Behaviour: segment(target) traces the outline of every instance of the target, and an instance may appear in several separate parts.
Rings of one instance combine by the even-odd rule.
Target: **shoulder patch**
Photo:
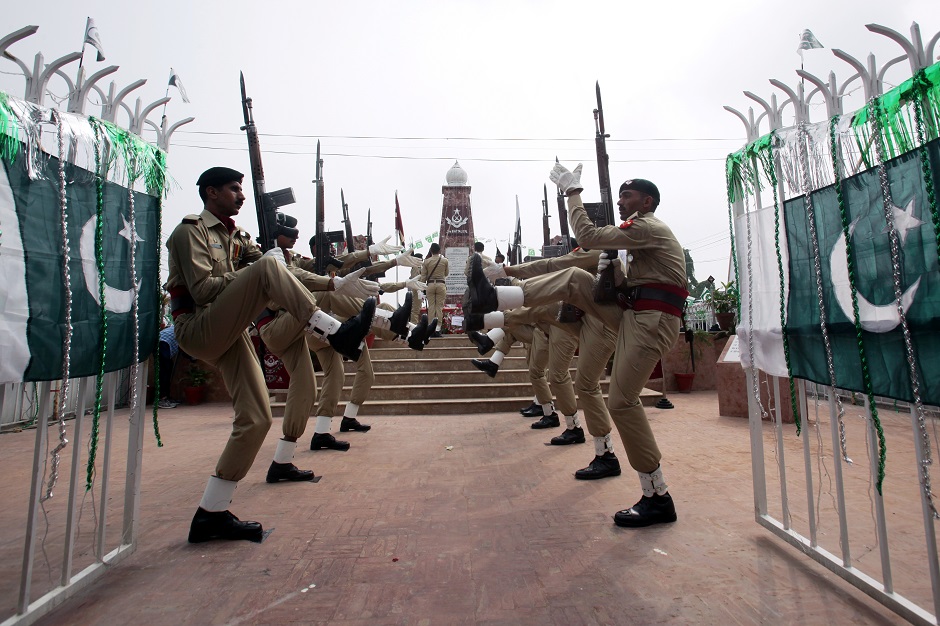
[[[629,219],[631,220],[627,220],[620,224],[619,228],[624,229],[626,229],[633,225],[634,221],[635,220]]]
[[[193,225],[198,223],[200,218],[199,214],[189,214],[184,217],[182,221],[183,224],[189,224]]]

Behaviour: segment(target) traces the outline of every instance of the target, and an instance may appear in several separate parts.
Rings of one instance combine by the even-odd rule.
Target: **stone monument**
[[[446,183],[442,188],[443,196],[439,242],[443,253],[449,259],[449,274],[446,280],[446,306],[461,308],[462,298],[467,285],[464,272],[466,263],[475,241],[470,199],[471,188],[468,184],[468,176],[457,161],[446,174]]]

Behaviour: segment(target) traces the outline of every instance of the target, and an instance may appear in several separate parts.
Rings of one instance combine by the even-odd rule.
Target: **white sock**
[[[203,496],[199,506],[207,511],[214,512],[226,511],[231,503],[238,482],[224,480],[215,476],[211,476],[208,482]]]
[[[638,472],[639,477],[644,496],[651,497],[655,494],[662,495],[668,493],[668,488],[664,481],[662,470],[660,465],[654,472],[648,474],[646,473]]]
[[[343,418],[356,418],[358,414],[359,405],[348,401],[344,410]]]
[[[386,330],[390,329],[390,320],[393,313],[392,312],[377,308],[374,315],[371,326],[375,328]]]
[[[500,286],[495,288],[497,293],[498,310],[503,311],[521,307],[524,303],[524,294],[522,288],[517,286]]]
[[[274,456],[274,462],[282,464],[289,463],[292,461],[297,444],[297,442],[292,442],[281,439],[278,442]]]
[[[497,349],[488,359],[497,365],[498,367],[502,362],[505,355]]]
[[[500,327],[494,327],[486,333],[489,339],[495,344],[497,344],[505,338],[505,332],[500,325]],[[485,325],[486,315],[484,315],[484,323]]]
[[[549,404],[543,404],[541,405],[542,409],[544,415],[550,415],[554,410],[553,404],[551,403],[547,403]]]
[[[327,336],[331,335],[337,332],[341,326],[341,322],[332,317],[321,310],[317,310],[311,317],[305,329],[308,334],[312,334],[320,339],[325,341]]]
[[[505,323],[505,315],[500,311],[493,312],[484,314],[483,319],[483,327],[489,329],[501,329]]]
[[[331,429],[331,416],[317,416],[315,428],[315,434],[329,433]]]
[[[602,437],[594,437],[595,452],[597,456],[604,456],[608,452],[613,452],[611,437],[609,433]]]
[[[579,428],[580,424],[577,412],[570,416],[565,416],[566,421],[566,425],[568,429]]]

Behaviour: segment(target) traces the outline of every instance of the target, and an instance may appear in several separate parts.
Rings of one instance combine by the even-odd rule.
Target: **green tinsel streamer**
[[[876,163],[874,156],[874,141],[880,141],[886,160],[915,149],[914,138],[917,128],[918,105],[926,105],[927,111],[920,111],[924,121],[926,137],[937,138],[937,121],[940,116],[940,63],[935,63],[881,96],[878,111],[880,125],[883,130],[881,137],[875,139],[869,124],[874,113],[866,107],[856,112],[852,120],[852,130],[866,168],[872,168]]]
[[[104,190],[104,177],[107,171],[102,171],[101,154],[101,129],[94,119],[89,120],[95,135],[94,151],[95,157],[96,218],[95,239],[95,261],[99,276],[100,320],[101,338],[99,354],[99,366],[95,382],[95,400],[89,446],[89,454],[86,471],[86,491],[91,490],[95,471],[95,464],[99,434],[100,417],[107,350],[107,336],[108,324],[105,295],[105,267],[103,250]]]
[[[19,124],[17,118],[10,107],[7,94],[0,92],[0,159],[3,159],[12,164],[16,157],[20,148],[19,133]]]
[[[930,109],[929,95],[931,92],[929,88],[930,83],[925,70],[921,70],[914,78],[913,87],[916,91],[913,98],[916,128],[918,141],[921,148],[920,155],[922,174],[928,201],[938,249],[938,255],[940,255],[940,219],[928,152],[926,148],[930,129],[927,123],[933,113]],[[923,109],[925,104],[929,107],[926,115]],[[936,133],[936,126],[935,122],[932,130]],[[932,120],[936,122],[935,115]]]
[[[157,195],[163,192],[165,179],[165,161],[157,157],[162,152],[155,146],[144,141],[138,136],[111,123],[101,120],[97,120],[103,127],[108,139],[111,149],[109,153],[109,166],[119,159],[123,162],[127,177],[128,186],[139,179],[143,179],[145,188],[150,195]]]
[[[161,396],[160,381],[159,334],[162,319],[158,312],[155,320],[157,331],[154,346],[154,364],[155,398],[153,404],[153,428],[158,447],[163,447],[158,421],[158,407]],[[156,189],[158,201],[157,212],[157,235],[155,244],[157,267],[160,268],[162,231],[163,187],[165,181],[161,178]],[[159,150],[156,155],[158,166],[156,172],[158,176],[165,172],[165,164],[166,154]],[[162,302],[162,288],[159,280],[156,280],[156,301],[161,313],[163,308],[158,305]]]
[[[781,329],[790,394],[791,408],[798,437],[801,433],[802,426],[801,422],[792,370],[789,339],[786,327],[786,315],[785,308],[786,294],[780,240],[780,207],[774,155],[773,150],[775,130],[771,134],[771,141],[767,142],[766,157],[760,159],[767,177],[773,190],[774,206],[774,228],[775,248],[779,279],[779,305]]]
[[[729,228],[731,248],[731,256],[734,270],[735,284],[739,286],[740,292],[740,286],[738,270],[738,265],[736,256],[733,217],[733,206],[735,189],[739,190],[742,198],[746,192],[744,188],[744,181],[741,175],[744,170],[742,166],[743,159],[736,159],[737,166],[732,167],[730,163],[733,156],[744,153],[740,152],[730,156],[729,155],[726,182],[727,187]],[[740,299],[739,297],[737,316],[740,320]]]
[[[885,473],[886,455],[886,440],[878,412],[868,364],[859,312],[857,291],[856,268],[853,250],[853,239],[849,230],[850,225],[844,197],[842,179],[840,171],[838,145],[836,132],[840,115],[836,115],[830,121],[830,150],[836,191],[843,233],[846,244],[846,258],[852,302],[853,319],[866,396],[869,401],[869,408],[879,443],[879,460],[876,487],[880,495]]]

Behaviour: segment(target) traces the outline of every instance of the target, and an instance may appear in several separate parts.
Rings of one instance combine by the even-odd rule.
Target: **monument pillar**
[[[463,295],[467,286],[464,270],[475,239],[471,209],[470,194],[471,188],[468,184],[468,175],[460,166],[456,160],[454,165],[446,174],[446,185],[441,188],[443,196],[439,242],[443,253],[449,260],[449,274],[446,280],[446,306],[461,308]]]

